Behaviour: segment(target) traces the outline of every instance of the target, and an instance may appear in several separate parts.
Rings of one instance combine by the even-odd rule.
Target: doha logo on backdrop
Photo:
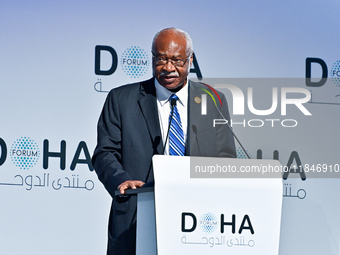
[[[95,74],[101,76],[112,76],[117,70],[119,64],[123,72],[131,79],[136,79],[143,78],[148,72],[151,65],[151,60],[149,56],[145,50],[138,46],[132,46],[127,48],[123,52],[119,58],[117,51],[113,47],[105,45],[96,45],[95,48]],[[196,57],[193,53],[193,64],[190,69],[190,73],[194,73],[200,81],[203,77]],[[94,85],[94,89],[98,92],[107,92],[110,90],[108,86],[104,86],[100,77]]]
[[[306,57],[306,86],[309,87],[319,87],[323,86],[326,82],[329,74],[332,81],[336,86],[336,87],[340,87],[340,60],[336,60],[331,67],[330,71],[328,71],[328,67],[326,63],[323,59],[319,58],[312,57],[308,57],[307,59]],[[315,69],[321,69],[321,73],[322,77],[319,80],[315,81],[316,80],[312,78],[312,67],[313,65]]]
[[[127,75],[131,78],[139,78],[143,76],[147,72],[150,65],[150,60],[148,55],[144,49],[142,49],[138,46],[131,46],[124,51],[121,57],[120,63],[123,71]],[[115,49],[109,46],[97,45],[95,48],[95,74],[100,75],[106,75],[104,76],[112,75],[117,70],[118,64],[118,55]],[[111,58],[111,62],[108,68],[106,67],[103,71],[102,64],[102,54],[109,54]]]
[[[18,168],[22,170],[28,170],[36,166],[41,156],[43,160],[42,165],[45,170],[49,169],[49,162],[51,158],[59,159],[60,163],[60,170],[65,170],[66,166],[66,160],[67,156],[66,151],[67,144],[65,140],[60,141],[60,150],[54,151],[50,150],[50,142],[48,139],[44,139],[41,152],[37,142],[28,136],[22,136],[14,141],[10,148],[5,140],[0,137],[0,167],[5,163],[7,158],[7,154],[9,154],[11,158],[12,163]],[[69,170],[74,171],[78,164],[88,166],[89,171],[93,171],[94,169],[92,165],[90,152],[87,145],[85,141],[80,141],[77,146],[72,158]]]
[[[90,172],[94,170],[91,162],[91,158],[86,141],[80,141],[73,155],[71,149],[71,159],[69,171],[65,171],[66,167],[66,158],[70,159],[70,153],[66,154],[66,147],[73,147],[77,145],[72,143],[67,144],[65,140],[60,141],[60,149],[51,150],[50,142],[57,145],[55,141],[44,139],[41,148],[35,140],[28,136],[21,136],[12,143],[8,143],[0,136],[0,173],[0,187],[21,187],[28,191],[34,190],[42,188],[54,190],[68,189],[72,190],[79,189],[90,191],[94,189],[95,183],[91,178],[84,176],[83,172],[87,167]],[[42,165],[38,164],[41,157],[42,159]],[[11,161],[16,168],[11,167]],[[11,160],[6,160],[9,155]]]

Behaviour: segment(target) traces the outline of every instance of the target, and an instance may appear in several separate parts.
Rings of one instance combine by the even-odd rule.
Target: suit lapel
[[[188,107],[188,119],[187,134],[186,151],[186,155],[189,156],[197,153],[192,151],[192,149],[197,147],[197,127],[199,126],[200,118],[200,104],[196,103],[195,100],[196,97],[201,98],[201,90],[198,88],[197,83],[193,82],[189,80],[189,86]]]
[[[158,114],[156,92],[154,84],[154,78],[141,83],[140,92],[140,96],[138,100],[139,105],[144,118],[148,128],[150,136],[153,142],[154,148],[154,154],[163,154],[163,143],[161,134]],[[195,97],[201,98],[202,93],[198,86],[198,84],[189,80],[188,112],[187,140],[186,143],[186,151],[185,155],[197,154],[197,151],[192,151],[193,148],[197,148],[197,127],[199,127],[200,117],[200,113],[201,109],[200,105],[195,102]]]
[[[161,133],[160,128],[158,113],[156,98],[156,92],[154,84],[154,78],[149,80],[141,83],[140,92],[140,96],[138,102],[141,110],[149,131],[150,136],[153,142],[154,154],[161,154],[163,151],[163,145]]]

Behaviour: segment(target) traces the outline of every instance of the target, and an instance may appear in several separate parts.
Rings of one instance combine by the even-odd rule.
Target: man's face
[[[190,57],[186,54],[186,41],[183,36],[178,34],[171,31],[167,31],[169,32],[162,33],[158,36],[153,46],[152,52],[154,56],[153,61],[153,73],[159,83],[168,90],[177,91],[185,85],[187,75],[188,76],[193,57],[192,56],[188,59],[186,58]],[[169,59],[176,61],[177,60],[187,60],[182,67],[173,65],[169,60],[164,65],[156,64],[156,59],[161,59],[159,58],[168,60]]]

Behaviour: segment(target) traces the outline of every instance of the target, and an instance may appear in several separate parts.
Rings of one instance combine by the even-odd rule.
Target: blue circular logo
[[[247,155],[245,153],[241,147],[237,147],[236,150],[237,158],[242,159],[248,159]],[[252,159],[252,157],[247,149],[248,156],[249,155]]]
[[[40,155],[40,151],[37,144],[33,140],[28,137],[20,137],[22,138],[18,139],[12,144],[10,153],[12,161],[15,165],[21,169],[25,169],[26,170],[34,166],[38,162]]]
[[[202,231],[206,233],[210,233],[214,232],[217,228],[218,225],[217,218],[215,215],[209,212],[204,214],[203,214],[201,218],[200,219],[200,227]]]
[[[335,62],[332,66],[330,73],[330,75],[334,84],[338,87],[340,87],[340,60],[339,60]]]
[[[137,46],[132,46],[123,52],[121,60],[121,65],[124,72],[131,78],[138,78],[143,76],[148,70],[150,63],[148,56],[144,50]]]

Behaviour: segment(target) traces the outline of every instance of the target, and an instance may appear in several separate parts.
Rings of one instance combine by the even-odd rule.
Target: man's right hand
[[[136,189],[142,187],[145,183],[141,181],[135,180],[130,180],[126,181],[122,183],[118,186],[118,189],[122,195],[123,194],[125,193],[125,190],[130,189]]]

